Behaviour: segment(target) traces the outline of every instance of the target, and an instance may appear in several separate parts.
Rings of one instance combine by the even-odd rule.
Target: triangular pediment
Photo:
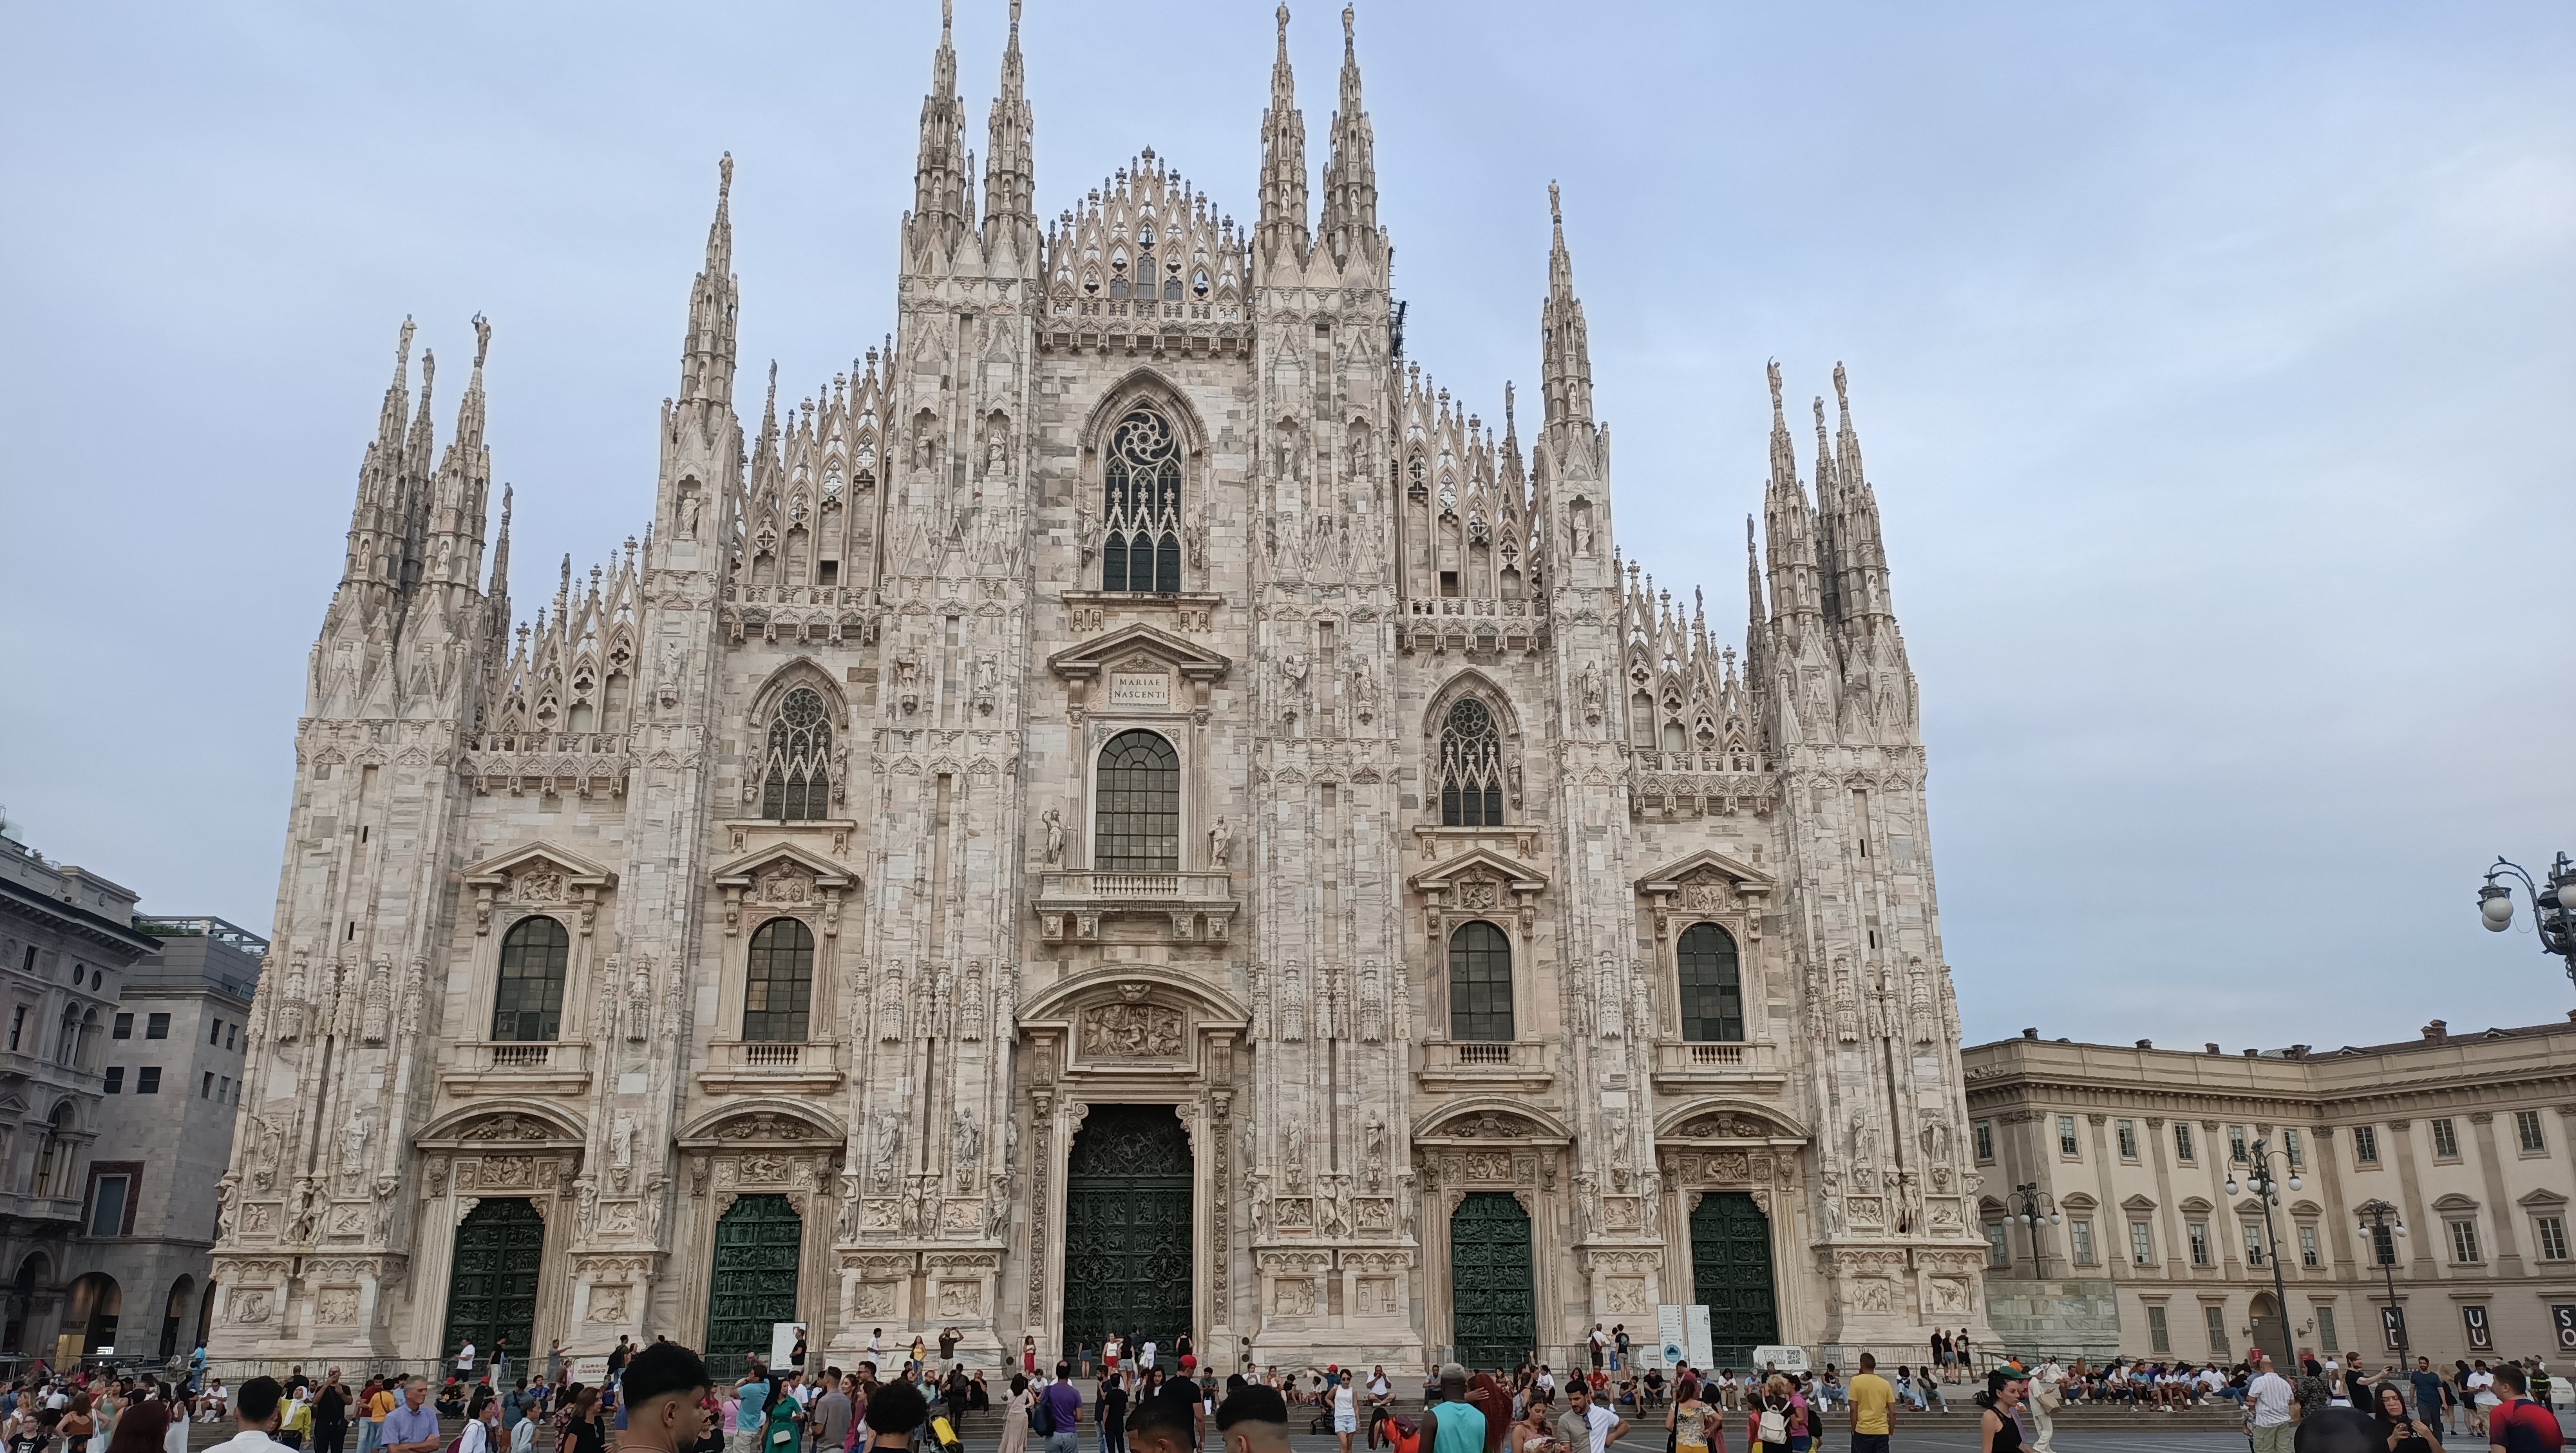
[[[1049,656],[1048,665],[1058,676],[1092,678],[1134,662],[1168,668],[1191,680],[1211,680],[1223,677],[1232,664],[1226,656],[1206,649],[1180,636],[1138,621]]]
[[[1440,861],[1409,878],[1408,884],[1418,891],[1444,890],[1470,881],[1498,882],[1516,892],[1535,893],[1546,889],[1548,881],[1544,874],[1489,847],[1477,846]]]
[[[526,844],[468,866],[462,875],[467,883],[499,886],[529,874],[553,873],[559,875],[567,886],[613,887],[616,873],[579,855],[540,841]]]
[[[1738,893],[1751,895],[1770,892],[1774,881],[1769,875],[1747,864],[1712,850],[1700,850],[1646,875],[1637,881],[1638,890],[1646,892],[1674,892],[1687,883],[1711,881],[1720,877]]]
[[[845,887],[853,880],[847,867],[791,843],[779,843],[758,848],[719,867],[713,875],[716,882],[744,886],[780,873],[801,874],[822,887]]]

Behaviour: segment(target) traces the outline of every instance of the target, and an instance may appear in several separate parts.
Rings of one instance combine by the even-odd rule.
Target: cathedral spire
[[[1574,291],[1570,258],[1562,223],[1561,196],[1557,183],[1549,184],[1553,237],[1549,268],[1550,292],[1542,316],[1545,417],[1548,424],[1592,422],[1592,388],[1583,308]]]
[[[719,159],[719,197],[709,232],[704,264],[693,285],[687,334],[684,344],[680,398],[683,403],[702,402],[729,408],[735,369],[735,332],[739,298],[738,284],[731,270],[730,185],[734,169],[729,151]]]
[[[364,452],[349,530],[343,580],[391,582],[399,573],[390,567],[399,559],[402,481],[406,422],[409,415],[409,360],[416,327],[408,315],[399,329],[396,366],[381,403],[378,434]]]
[[[1878,507],[1862,461],[1860,445],[1850,412],[1846,374],[1838,362],[1833,372],[1840,424],[1835,456],[1837,564],[1842,574],[1843,614],[1854,620],[1867,622],[1894,617]],[[1820,452],[1823,432],[1822,405],[1818,400]]]
[[[1271,85],[1270,104],[1262,119],[1263,164],[1256,243],[1265,266],[1276,260],[1283,249],[1301,260],[1310,248],[1304,123],[1294,101],[1293,74],[1288,52],[1289,9],[1284,2],[1277,8],[1278,44]]]
[[[1766,491],[1764,533],[1768,548],[1768,581],[1773,620],[1784,622],[1815,615],[1820,609],[1816,580],[1815,515],[1796,470],[1795,451],[1785,420],[1780,369],[1775,360],[1766,366],[1772,409],[1771,472]]]
[[[1000,88],[990,109],[984,186],[985,198],[983,241],[988,256],[998,253],[1007,237],[1018,260],[1035,267],[1038,229],[1034,214],[1033,115],[1024,95],[1024,69],[1020,41],[1021,0],[1011,0],[1008,38],[1003,57]]]
[[[926,255],[951,256],[960,237],[972,225],[963,141],[964,116],[956,85],[957,58],[953,43],[953,0],[942,0],[942,32],[934,56],[932,86],[922,106],[916,178],[916,202],[907,226],[910,248],[918,262]]]
[[[1374,171],[1372,129],[1362,101],[1360,70],[1355,55],[1354,10],[1346,5],[1342,15],[1345,43],[1338,106],[1332,122],[1330,156],[1324,176],[1322,234],[1337,263],[1346,267],[1355,251],[1375,251],[1369,245],[1377,236],[1377,195]]]
[[[514,497],[513,488],[505,483],[503,504],[492,555],[490,582],[487,593],[495,603],[497,619],[505,630],[509,619],[508,602],[508,578],[510,559],[510,536]]]

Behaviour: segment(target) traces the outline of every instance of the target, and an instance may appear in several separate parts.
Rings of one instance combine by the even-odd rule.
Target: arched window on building
[[[814,941],[811,931],[800,919],[779,916],[763,924],[752,936],[748,954],[742,1039],[757,1042],[802,1043],[808,1039],[813,975]]]
[[[1515,1038],[1510,944],[1505,934],[1494,924],[1479,920],[1463,924],[1452,935],[1449,948],[1450,1038],[1454,1041],[1508,1042]]]
[[[830,815],[830,764],[832,734],[828,711],[820,692],[800,686],[787,692],[768,728],[764,749],[762,816],[769,820],[792,821],[823,819]]]
[[[1730,933],[1718,925],[1701,922],[1684,931],[1678,945],[1679,996],[1682,1038],[1687,1041],[1741,1041],[1745,1040],[1738,948]]]
[[[502,944],[491,1035],[493,1041],[554,1041],[559,1035],[569,951],[569,936],[562,923],[550,917],[534,916],[520,920],[507,931]]]
[[[1447,712],[1439,740],[1438,789],[1442,826],[1490,827],[1503,825],[1503,801],[1500,735],[1490,709],[1481,701],[1468,697],[1457,702]]]
[[[1180,776],[1175,748],[1158,733],[1133,729],[1110,739],[1099,756],[1093,866],[1094,870],[1170,873],[1179,869]]]
[[[1170,422],[1153,409],[1139,407],[1120,419],[1104,452],[1103,591],[1175,593],[1181,589],[1181,471],[1177,436]]]

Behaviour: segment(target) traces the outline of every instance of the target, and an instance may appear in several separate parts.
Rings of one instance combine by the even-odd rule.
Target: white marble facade
[[[1242,229],[1149,149],[1041,221],[1016,24],[989,123],[979,214],[946,34],[925,106],[891,339],[780,415],[775,383],[749,436],[735,408],[737,291],[721,190],[639,538],[513,625],[506,500],[486,573],[485,324],[453,435],[434,455],[427,355],[412,403],[411,326],[361,476],[345,574],[314,648],[279,904],[217,1251],[217,1357],[349,1349],[427,1358],[446,1340],[459,1222],[496,1197],[543,1222],[534,1339],[707,1338],[717,1221],[745,1194],[785,1196],[796,1313],[844,1357],[871,1331],[960,1325],[973,1352],[1065,1341],[1066,1155],[1098,1105],[1173,1105],[1191,1143],[1190,1323],[1212,1360],[1419,1362],[1461,1339],[1449,1230],[1463,1196],[1503,1191],[1531,1217],[1534,1346],[1567,1347],[1598,1321],[1651,1337],[1657,1302],[1694,1300],[1693,1212],[1713,1192],[1760,1212],[1783,1341],[1919,1349],[1932,1323],[1984,1325],[1953,1005],[1930,873],[1915,685],[1892,611],[1875,504],[1846,407],[1802,481],[1774,370],[1771,474],[1743,657],[1619,557],[1581,307],[1560,220],[1540,322],[1539,411],[1525,445],[1507,392],[1497,430],[1423,376],[1397,336],[1359,69],[1347,46],[1315,215],[1282,14],[1254,225]]]

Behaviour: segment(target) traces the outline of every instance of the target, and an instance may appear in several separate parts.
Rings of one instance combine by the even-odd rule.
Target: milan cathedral
[[[1438,389],[1405,354],[1350,16],[1317,204],[1281,13],[1253,223],[1243,228],[1150,149],[1042,219],[1015,13],[976,185],[947,29],[934,55],[888,340],[781,410],[774,365],[756,423],[739,413],[727,158],[636,535],[520,619],[509,594],[510,499],[492,500],[482,318],[450,437],[433,439],[432,362],[407,321],[311,664],[274,930],[219,1221],[215,1357],[437,1357],[467,1340],[592,1353],[661,1335],[732,1358],[803,1322],[824,1362],[953,1325],[974,1360],[1187,1331],[1207,1365],[1554,1361],[1609,1323],[1652,1345],[1658,1304],[1706,1304],[1720,1360],[1772,1343],[1909,1361],[1935,1326],[1985,1328],[1975,1175],[1929,855],[1916,685],[1893,610],[1879,516],[1838,367],[1804,478],[1774,367],[1769,469],[1742,656],[1616,552],[1609,462],[1562,213],[1548,260],[1533,434]]]

